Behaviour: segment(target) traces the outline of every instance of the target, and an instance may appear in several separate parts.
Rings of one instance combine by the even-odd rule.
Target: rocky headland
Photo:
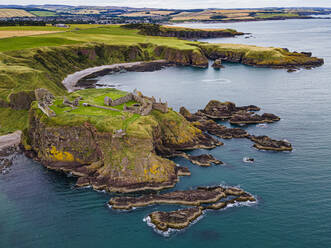
[[[128,24],[121,26],[128,29],[139,29],[139,34],[153,36],[175,37],[183,39],[196,39],[213,38],[217,38],[234,37],[240,35],[244,35],[244,33],[231,29],[198,29],[186,28],[171,26],[164,26],[156,24],[143,24],[140,23],[136,24]]]
[[[119,192],[128,192],[146,190],[158,190],[174,187],[180,175],[186,175],[190,172],[182,170],[164,156],[159,155],[172,155],[183,151],[201,148],[210,149],[223,144],[195,127],[179,114],[172,110],[167,108],[165,104],[156,102],[145,107],[151,106],[149,112],[137,114],[130,106],[136,105],[140,106],[138,102],[129,99],[127,93],[112,89],[88,89],[72,93],[68,98],[58,97],[53,97],[45,90],[36,90],[36,96],[40,101],[34,103],[30,111],[29,127],[24,138],[25,149],[29,151],[29,155],[42,162],[47,168],[67,172],[79,177],[77,186],[91,186],[96,189]],[[105,106],[101,99],[106,98],[118,99],[120,104],[111,108]],[[146,99],[146,101],[153,101],[138,92],[135,99]],[[91,113],[99,113],[92,119]],[[69,104],[71,98],[75,105]],[[143,102],[141,111],[145,111]],[[42,98],[41,94],[46,94]],[[138,112],[140,107],[136,107]]]
[[[221,62],[241,63],[241,64],[253,66],[258,67],[281,68],[288,69],[293,69],[304,68],[309,69],[320,66],[324,64],[324,60],[316,57],[312,57],[312,54],[309,52],[291,52],[285,48],[263,47],[259,47],[251,45],[231,44],[210,44],[200,44],[198,45],[202,50],[204,54],[208,59],[215,60],[221,60]]]

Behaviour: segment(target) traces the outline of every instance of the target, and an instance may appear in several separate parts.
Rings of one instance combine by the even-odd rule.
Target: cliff
[[[156,24],[144,24],[138,23],[140,24],[130,24],[122,25],[122,27],[130,29],[136,29],[140,30],[140,34],[144,35],[155,36],[171,37],[175,37],[183,39],[193,39],[214,38],[219,38],[232,37],[245,34],[232,29],[197,29],[187,28],[168,26],[164,26]]]
[[[260,47],[251,45],[231,44],[199,44],[198,46],[202,49],[203,53],[210,59],[220,59],[224,61],[236,63],[241,63],[247,65],[262,67],[285,68],[293,68],[300,67],[309,68],[313,67],[320,66],[324,63],[324,60],[316,57],[312,57],[310,53],[305,53],[291,52],[286,49],[281,48],[267,47]]]
[[[94,107],[84,107],[83,102],[99,103],[105,95],[114,98],[119,97],[125,93],[116,90],[108,89],[101,90],[95,89],[77,91],[68,97],[71,98],[80,97],[79,105],[73,109],[62,104],[63,98],[58,96],[51,108],[57,116],[48,117],[39,109],[35,101],[30,111],[29,126],[28,130],[25,134],[24,142],[27,153],[39,160],[48,168],[71,173],[79,177],[77,184],[81,186],[91,185],[96,189],[103,189],[108,191],[129,192],[150,189],[157,190],[174,186],[178,179],[179,168],[173,162],[158,155],[160,153],[170,154],[179,150],[202,148],[213,148],[221,143],[194,127],[179,114],[171,110],[164,114],[154,109],[150,115],[145,116],[124,112],[123,105],[115,106],[120,112],[103,109],[98,109]]]

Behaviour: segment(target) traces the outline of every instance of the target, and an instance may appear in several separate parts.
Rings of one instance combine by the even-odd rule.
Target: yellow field
[[[24,10],[16,9],[0,9],[0,18],[13,17],[33,17],[34,15]]]
[[[25,36],[38,35],[43,34],[56,33],[60,31],[40,31],[22,30],[13,30],[1,31],[0,29],[0,39],[3,38],[14,37],[21,36]]]

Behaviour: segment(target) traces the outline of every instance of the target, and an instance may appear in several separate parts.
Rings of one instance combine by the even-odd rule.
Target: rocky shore
[[[256,111],[260,111],[260,108],[254,105],[238,107],[233,102],[222,102],[215,100],[211,100],[203,110],[198,110],[196,113],[192,114],[184,107],[180,107],[180,114],[183,116],[196,127],[205,132],[223,139],[242,138],[247,138],[254,142],[253,148],[254,147],[260,150],[285,151],[292,151],[292,145],[287,141],[279,140],[274,140],[267,136],[253,136],[243,129],[239,128],[228,128],[216,122],[215,120],[227,121],[233,125],[244,125],[264,123],[272,123],[280,120],[279,116],[269,113],[265,113],[261,115],[255,114]]]
[[[0,136],[0,174],[7,174],[9,171],[13,163],[13,159],[16,153],[20,150],[19,145],[20,145],[22,132],[20,131],[19,131],[14,132],[14,133],[2,136]]]

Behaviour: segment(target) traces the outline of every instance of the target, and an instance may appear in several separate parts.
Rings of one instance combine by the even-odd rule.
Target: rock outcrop
[[[204,204],[208,204],[217,202],[228,197],[250,196],[252,201],[255,198],[253,197],[240,188],[232,187],[214,186],[216,187],[199,187],[193,190],[177,191],[161,194],[153,194],[143,195],[139,197],[123,196],[110,198],[109,205],[114,209],[129,210],[135,207],[143,207],[151,205],[160,204],[184,205],[191,206],[200,206]]]
[[[188,110],[183,107],[181,107],[180,112],[182,115],[196,127],[208,133],[224,139],[239,138],[245,138],[249,136],[249,135],[245,130],[238,128],[228,128],[223,125],[217,123],[213,120],[208,118],[205,114],[200,111],[194,114],[191,114]]]
[[[229,122],[232,124],[240,125],[253,124],[268,123],[272,123],[280,120],[280,117],[270,113],[265,113],[261,115],[255,114],[250,113],[252,112],[242,112],[234,114],[230,119]]]
[[[190,156],[188,157],[190,161],[194,164],[196,164],[203,167],[209,167],[213,164],[219,165],[224,163],[223,162],[214,158],[212,155],[208,154],[201,154],[203,155],[194,156]]]
[[[224,200],[209,205],[193,207],[193,208],[180,209],[170,212],[158,211],[151,213],[148,217],[150,222],[154,225],[156,229],[165,232],[169,230],[169,229],[180,230],[185,228],[191,224],[192,222],[196,220],[203,214],[204,210],[216,210],[223,209],[232,204],[243,202],[256,202],[256,199],[251,195],[247,193],[244,193],[231,199]]]
[[[254,142],[255,142],[254,147],[260,150],[264,150],[283,151],[291,151],[293,150],[292,146],[288,141],[284,140],[279,140],[281,141],[274,140],[267,136],[252,136],[248,137]]]
[[[224,68],[224,66],[222,64],[222,60],[220,59],[216,59],[212,65],[213,68],[218,69]]]
[[[169,212],[157,211],[150,214],[149,215],[150,221],[158,230],[163,231],[168,231],[169,228],[178,230],[183,229],[188,226],[195,220],[200,216],[203,214],[203,208],[201,207],[196,207],[192,208],[180,209],[178,210]]]
[[[246,112],[251,111],[258,111],[261,109],[255,105],[251,105],[238,107],[234,103],[230,102],[222,102],[215,100],[211,100],[201,112],[203,114],[209,118],[214,119],[220,119],[222,120],[229,119],[235,114],[242,111]]]

